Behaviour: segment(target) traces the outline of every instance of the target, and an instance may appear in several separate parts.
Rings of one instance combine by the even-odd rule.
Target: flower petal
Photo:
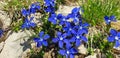
[[[85,23],[81,26],[88,27],[90,25],[87,23]]]
[[[81,43],[79,39],[77,39],[75,44],[77,47],[80,46]]]
[[[42,41],[42,43],[44,46],[48,46],[48,45],[47,41],[43,40],[45,41]]]
[[[115,29],[111,29],[110,31],[111,35],[116,36],[117,35],[117,31]]]
[[[120,44],[118,40],[116,40],[115,45],[116,48],[120,46]]]
[[[71,45],[68,39],[64,39],[64,42],[66,43],[66,47],[68,50],[71,46]]]
[[[44,31],[42,31],[39,33],[39,37],[43,37],[44,33]]]
[[[72,13],[76,14],[76,13],[80,12],[78,11],[81,9],[76,7],[72,9]]]
[[[59,39],[57,38],[53,38],[52,41],[53,42],[55,43],[58,42]]]
[[[117,35],[119,38],[120,40],[120,32],[118,32]]]
[[[85,42],[87,43],[88,40],[87,39],[85,36],[81,36],[81,39]]]
[[[68,41],[73,42],[75,42],[76,38],[74,37],[73,37]]]
[[[72,54],[70,54],[70,58],[74,58],[74,55]]]
[[[41,41],[40,40],[38,43],[37,41],[37,47],[43,46],[42,45]]]
[[[110,36],[106,39],[110,42],[112,42],[116,39],[115,38],[114,36]]]
[[[47,34],[45,35],[44,36],[45,41],[47,39],[51,37]]]
[[[37,38],[32,39],[36,42],[40,42],[38,41],[41,39]]]
[[[61,36],[62,33],[61,32],[57,32],[57,36]]]
[[[60,52],[58,53],[64,56],[66,53],[65,52],[67,51],[63,50],[59,50],[58,52]]]
[[[72,48],[69,50],[71,54],[75,54],[79,52],[74,48]]]
[[[116,21],[116,19],[114,15],[112,15],[111,17],[110,15],[110,20],[114,21],[115,23]]]
[[[63,41],[59,41],[59,47],[62,48],[63,48],[63,43],[64,45]]]

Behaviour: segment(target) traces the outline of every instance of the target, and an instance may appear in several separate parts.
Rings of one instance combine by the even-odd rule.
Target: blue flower
[[[80,10],[80,8],[75,7],[72,11],[72,13],[68,14],[67,18],[68,16],[68,18],[72,18],[74,23],[76,23],[80,22],[81,19],[80,18],[81,16],[79,12]]]
[[[72,9],[72,14],[76,14],[77,15],[79,13],[80,9],[80,7],[78,8],[76,7]]]
[[[44,10],[45,12],[54,13],[55,12],[55,8],[50,6],[46,7]]]
[[[48,19],[48,21],[52,22],[53,24],[57,24],[57,15],[54,13],[52,13]]]
[[[66,56],[66,58],[74,58],[74,56],[77,52],[78,53],[76,49],[74,48],[71,48],[67,49],[63,49],[59,50],[59,54],[63,55],[61,56]]]
[[[77,32],[81,32],[87,34],[88,33],[88,29],[86,28],[90,25],[87,23],[81,23],[80,21],[79,25],[75,26],[75,28],[79,31]]]
[[[67,22],[65,27],[63,27],[63,29],[67,34],[68,35],[75,34],[76,32],[74,25],[68,22]]]
[[[52,41],[55,43],[59,42],[58,43],[59,47],[62,48],[63,48],[64,43],[66,43],[70,45],[67,39],[66,38],[66,33],[62,34],[61,32],[57,32],[57,37],[55,39],[54,37]]]
[[[62,25],[60,26],[65,25],[65,23],[69,22],[67,20],[69,19],[67,17],[61,14],[58,14],[57,18],[59,19],[59,25]]]
[[[39,34],[39,37],[38,38],[34,38],[34,40],[37,44],[37,47],[39,47],[43,45],[46,46],[48,46],[47,39],[51,37],[47,34],[45,36],[43,31],[42,30]]]
[[[55,0],[44,0],[44,5],[47,6],[55,7]]]
[[[37,11],[35,10],[40,10],[41,6],[40,8],[40,3],[38,2],[31,4],[30,9],[29,9],[31,13],[35,14],[34,13]]]
[[[87,41],[88,41],[86,37],[82,35],[84,33],[80,32],[78,32],[75,34],[74,35],[69,41],[71,42],[75,42],[76,47],[80,46],[81,42],[82,41],[83,41],[87,43]]]
[[[110,42],[114,42],[115,40],[115,47],[119,47],[120,45],[120,32],[115,31],[117,30],[112,29],[111,28],[110,33],[112,35],[108,36],[107,40]]]
[[[105,16],[104,19],[107,25],[108,23],[108,25],[112,22],[110,21],[114,21],[115,23],[116,19],[115,16],[111,15],[113,16],[107,17],[109,16]]]
[[[24,7],[21,12],[22,12],[22,14],[24,17],[29,16],[32,12],[33,14],[37,11],[35,10],[40,10],[41,6],[40,8],[40,3],[36,2],[36,3],[31,4],[30,9],[26,10]]]
[[[4,32],[1,28],[0,31],[0,38],[3,34]]]
[[[30,21],[27,17],[21,27],[22,29],[26,28],[35,27],[37,25],[33,22],[32,21],[34,17],[32,17],[31,16]]]
[[[21,12],[24,17],[28,16],[29,14],[30,16],[30,11],[25,9],[24,7]]]

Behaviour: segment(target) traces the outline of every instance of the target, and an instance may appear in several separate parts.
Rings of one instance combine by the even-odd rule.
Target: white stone
[[[97,54],[95,52],[94,55],[91,55],[84,58],[97,58]]]
[[[82,43],[78,48],[79,52],[80,53],[86,55],[88,53],[87,48],[86,49]]]
[[[29,44],[29,40],[27,40],[31,38],[29,37],[33,35],[31,34],[35,34],[33,32],[27,30],[25,31],[20,32],[20,30],[18,33],[14,32],[6,39],[4,47],[0,54],[0,58],[21,58],[23,54],[23,52],[29,49],[30,48]]]
[[[79,6],[66,6],[60,5],[58,11],[57,9],[57,14],[62,13],[60,14],[67,15],[70,13],[71,13],[72,9],[76,7],[81,7]],[[80,11],[80,13],[81,13],[81,12]]]
[[[5,29],[9,27],[12,21],[12,19],[10,19],[10,18],[5,11],[0,10],[0,20],[3,26],[0,26],[4,29]]]
[[[5,43],[3,42],[1,42],[0,45],[0,50],[1,52],[3,48]]]

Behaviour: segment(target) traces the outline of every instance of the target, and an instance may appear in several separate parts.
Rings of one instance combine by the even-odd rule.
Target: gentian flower
[[[111,22],[111,21],[115,22],[116,20],[115,16],[111,15],[113,16],[107,17],[109,16],[105,16],[104,19],[107,25],[108,23],[108,26]]]
[[[46,46],[48,46],[47,39],[51,37],[47,34],[45,36],[43,31],[42,30],[39,34],[39,37],[38,38],[34,38],[34,40],[37,44],[37,47],[39,47],[43,45]]]
[[[30,21],[27,17],[21,27],[22,29],[26,28],[35,27],[37,25],[33,22],[32,21],[34,17],[32,17],[31,16]]]
[[[78,32],[75,34],[74,35],[69,41],[71,42],[75,42],[76,47],[80,46],[82,40],[83,41],[87,43],[87,41],[88,41],[86,37],[82,35],[84,33],[82,32]]]
[[[69,40],[66,40],[66,33],[62,34],[61,32],[57,32],[57,37],[55,39],[54,37],[52,41],[55,43],[59,42],[58,43],[59,47],[62,48],[63,48],[64,43],[65,43]]]
[[[88,29],[86,28],[90,25],[87,23],[81,23],[80,21],[79,25],[76,25],[75,28],[79,31],[77,32],[82,32],[86,34],[88,33]]]
[[[31,4],[30,9],[26,10],[24,7],[21,12],[22,12],[22,14],[24,17],[29,16],[32,12],[33,14],[37,11],[35,10],[40,10],[40,3],[36,2],[36,3]]]
[[[81,14],[80,16],[79,10],[80,12],[80,8],[75,7],[72,11],[72,13],[68,14],[67,18],[68,16],[68,18],[72,18],[74,23],[78,23],[80,20]]]
[[[44,10],[45,12],[54,13],[55,12],[55,8],[50,6],[46,7]]]
[[[63,29],[67,34],[68,35],[75,34],[76,32],[74,25],[69,22],[67,22],[65,27],[63,27]]]
[[[77,52],[78,53],[76,49],[74,48],[71,48],[67,49],[63,49],[59,50],[59,54],[63,55],[61,56],[66,56],[66,58],[74,58],[74,56]]]
[[[54,13],[52,13],[48,19],[48,21],[52,22],[53,24],[57,24],[57,15]]]
[[[21,12],[24,17],[28,16],[29,14],[30,16],[30,11],[25,9],[24,7]]]
[[[55,0],[44,0],[44,5],[48,7],[48,6],[55,7]]]
[[[1,29],[0,30],[0,38],[2,36],[4,31]]]
[[[115,40],[115,47],[119,47],[120,45],[120,32],[115,31],[117,30],[111,29],[110,32],[111,35],[106,39],[110,42],[114,42]]]
[[[76,14],[77,15],[79,13],[80,9],[80,7],[78,8],[76,7],[72,9],[72,14]]]
[[[55,5],[55,0],[44,0],[44,5],[47,7],[43,10],[45,10],[45,12],[54,13],[55,11],[55,7],[54,9]]]
[[[65,24],[67,21],[68,20],[67,17],[62,15],[63,14],[58,14],[57,18],[59,19],[59,25],[61,25],[61,26]]]
[[[34,13],[37,11],[35,10],[40,10],[41,6],[40,8],[40,3],[38,2],[31,4],[30,9],[29,9],[31,13],[35,14]]]

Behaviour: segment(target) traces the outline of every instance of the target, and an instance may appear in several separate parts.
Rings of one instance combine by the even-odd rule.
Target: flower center
[[[42,37],[41,39],[40,37],[40,41],[43,41]]]
[[[78,39],[81,37],[77,36],[75,37]]]
[[[57,20],[56,16],[55,19],[56,20]]]
[[[116,36],[115,39],[118,40],[119,40],[118,36]]]
[[[79,29],[82,29],[82,26],[80,26]]]
[[[70,31],[73,29],[69,28]]]
[[[65,21],[65,18],[62,20]]]
[[[63,40],[62,36],[61,38],[60,36],[60,40]]]
[[[111,20],[108,20],[109,23]]]
[[[67,51],[67,55],[68,54],[71,52]]]

